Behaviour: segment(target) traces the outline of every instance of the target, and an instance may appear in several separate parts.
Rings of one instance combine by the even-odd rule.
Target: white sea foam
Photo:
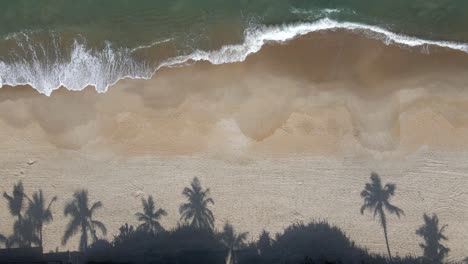
[[[86,43],[80,43],[76,40],[70,49],[70,54],[62,54],[61,48],[57,46],[59,42],[52,36],[52,43],[47,43],[54,46],[53,50],[47,48],[44,43],[34,43],[25,34],[19,45],[20,49],[18,54],[14,54],[12,62],[7,63],[0,60],[0,88],[4,85],[16,86],[17,85],[29,85],[39,92],[48,96],[55,90],[63,86],[70,90],[82,90],[88,86],[94,86],[98,92],[104,92],[113,84],[119,80],[126,77],[135,78],[150,78],[154,70],[141,63],[137,62],[131,58],[129,51],[125,50],[114,50],[108,42],[104,49],[97,52],[92,51],[86,47]]]
[[[115,51],[109,44],[101,53],[94,53],[86,49],[84,45],[76,43],[72,49],[70,60],[66,62],[46,62],[38,60],[28,61],[23,59],[10,63],[0,62],[0,85],[24,85],[29,84],[41,93],[48,95],[61,86],[71,90],[81,90],[90,85],[94,86],[98,92],[104,92],[113,84],[120,79],[124,78],[147,79],[154,75],[159,68],[179,66],[192,62],[201,61],[207,61],[215,65],[227,63],[242,62],[250,55],[259,51],[267,43],[283,43],[312,32],[342,29],[358,33],[380,40],[387,45],[394,44],[412,47],[422,47],[425,51],[428,46],[434,46],[443,47],[468,53],[468,44],[446,41],[426,40],[394,33],[380,27],[357,23],[345,22],[339,22],[328,18],[324,18],[314,22],[274,26],[259,26],[246,30],[244,42],[236,45],[227,45],[218,50],[211,51],[197,50],[190,54],[176,57],[167,60],[153,68],[147,65],[137,62],[131,58],[131,51]]]
[[[324,16],[331,14],[340,13],[344,10],[343,9],[327,8],[323,9],[309,10],[296,8],[292,7],[290,11],[294,14],[306,15],[313,18],[315,17]]]
[[[130,50],[130,52],[134,52],[139,50],[151,48],[158,45],[165,43],[170,42],[174,40],[174,38],[168,38],[166,39],[155,41],[147,45],[141,45],[137,47]]]
[[[277,26],[273,27],[264,27],[248,30],[246,33],[245,41],[241,44],[223,46],[220,50],[212,51],[206,51],[198,50],[188,55],[174,58],[165,62],[163,66],[167,66],[179,64],[191,61],[208,61],[213,64],[231,63],[244,61],[248,56],[259,51],[265,44],[270,42],[281,43],[286,42],[300,36],[319,31],[343,29],[365,34],[366,36],[381,40],[387,45],[396,44],[412,47],[437,46],[444,47],[465,52],[468,52],[468,44],[455,42],[426,40],[394,33],[376,26],[372,26],[363,24],[346,22],[338,22],[328,18],[324,18],[316,22]]]

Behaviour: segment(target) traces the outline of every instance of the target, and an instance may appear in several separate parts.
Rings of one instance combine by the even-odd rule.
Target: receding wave
[[[94,51],[87,48],[86,42],[74,40],[69,49],[63,49],[56,38],[52,37],[52,43],[34,42],[29,39],[26,34],[18,37],[19,48],[14,54],[10,62],[5,62],[0,60],[0,69],[1,77],[0,87],[4,85],[14,86],[21,85],[29,85],[41,93],[49,95],[55,90],[63,86],[70,90],[81,90],[90,85],[95,87],[97,91],[102,92],[106,91],[108,87],[120,79],[127,77],[134,78],[149,78],[153,72],[151,68],[144,64],[133,59],[129,50],[123,49],[117,50],[112,48],[111,43],[106,43],[104,48],[98,51]]]
[[[13,61],[7,62],[0,60],[1,86],[30,85],[42,94],[49,95],[55,90],[62,86],[70,90],[81,90],[88,86],[94,86],[98,92],[104,92],[117,81],[124,78],[145,79],[151,78],[160,68],[179,66],[198,61],[206,61],[216,65],[220,64],[240,62],[244,61],[248,56],[261,50],[264,45],[270,43],[284,43],[295,38],[317,31],[346,30],[372,38],[380,40],[387,45],[400,45],[410,47],[419,47],[422,52],[429,52],[431,46],[442,47],[468,53],[468,44],[455,42],[445,41],[426,40],[404,35],[400,35],[379,27],[364,24],[347,22],[339,22],[326,17],[315,22],[291,24],[276,26],[255,26],[246,30],[243,43],[234,45],[226,45],[217,50],[210,51],[198,50],[186,55],[176,56],[157,63],[153,65],[137,60],[133,55],[143,49],[157,49],[159,44],[171,40],[166,40],[133,49],[116,49],[108,42],[101,51],[94,51],[87,48],[85,43],[74,41],[68,59],[60,54],[55,54],[54,59],[50,60],[46,49],[40,44],[32,44],[26,39],[27,45],[23,45],[21,55],[17,55]]]

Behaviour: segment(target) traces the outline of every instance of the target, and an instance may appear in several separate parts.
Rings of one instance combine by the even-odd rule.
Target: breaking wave
[[[105,92],[108,88],[122,78],[145,79],[151,78],[160,68],[179,66],[199,61],[206,61],[216,65],[227,63],[243,62],[249,55],[259,52],[266,43],[284,43],[300,36],[319,31],[347,30],[371,38],[380,40],[387,45],[400,45],[410,47],[420,47],[422,52],[428,52],[431,46],[443,47],[468,53],[468,44],[448,41],[426,40],[404,35],[400,35],[379,27],[364,24],[348,22],[339,22],[326,17],[315,22],[291,24],[276,26],[255,26],[246,30],[243,43],[234,45],[225,45],[218,50],[208,51],[198,49],[187,55],[176,56],[154,64],[135,59],[134,53],[144,49],[157,49],[159,44],[172,41],[169,39],[132,49],[121,49],[113,48],[112,44],[106,43],[104,49],[98,51],[87,48],[86,42],[74,41],[70,48],[69,55],[61,54],[59,46],[49,51],[43,44],[35,44],[30,41],[23,39],[26,44],[21,46],[21,52],[8,62],[0,60],[0,87],[4,85],[14,86],[19,85],[29,85],[42,94],[49,95],[55,90],[62,86],[70,90],[81,90],[88,86],[94,86],[98,92]],[[51,60],[50,53],[55,53]]]

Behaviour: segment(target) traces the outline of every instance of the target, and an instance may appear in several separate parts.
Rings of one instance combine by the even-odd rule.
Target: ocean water
[[[123,78],[149,79],[157,73],[158,69],[192,63],[196,61],[208,61],[214,64],[234,63],[244,61],[248,56],[261,50],[266,43],[285,43],[293,39],[313,32],[343,30],[381,40],[383,44],[413,48],[421,52],[430,53],[433,45],[468,53],[468,2],[453,0],[383,0],[379,1],[345,0],[314,1],[310,0],[269,0],[239,1],[215,0],[191,1],[187,0],[167,1],[90,0],[68,1],[45,0],[41,1],[15,0],[0,0],[0,86],[29,85],[41,93],[48,95],[61,86],[71,90],[80,90],[91,84],[100,92],[104,92],[113,84]]]

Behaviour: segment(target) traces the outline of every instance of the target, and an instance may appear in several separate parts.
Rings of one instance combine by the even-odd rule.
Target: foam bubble
[[[113,49],[110,43],[106,43],[105,48],[99,52],[93,51],[87,48],[85,43],[74,41],[69,55],[63,53],[54,40],[54,50],[47,49],[43,43],[31,43],[30,40],[25,40],[27,44],[19,44],[21,49],[14,57],[14,61],[7,63],[0,60],[0,88],[4,85],[16,86],[19,85],[30,85],[39,92],[48,96],[55,90],[63,86],[70,90],[82,90],[88,86],[94,86],[98,92],[105,92],[113,84],[119,80],[127,77],[132,78],[150,78],[153,73],[153,69],[132,59],[129,51],[124,49],[118,50]]]
[[[30,85],[41,93],[48,95],[61,86],[71,90],[81,90],[90,85],[95,87],[98,92],[104,92],[112,85],[120,79],[126,78],[141,79],[151,78],[161,67],[171,67],[184,65],[191,62],[206,61],[216,65],[228,63],[242,62],[250,55],[260,51],[263,46],[268,43],[283,43],[293,39],[313,32],[342,29],[366,35],[368,37],[378,39],[387,45],[394,44],[412,47],[422,47],[426,53],[428,46],[434,46],[443,47],[468,53],[468,44],[448,41],[425,40],[409,36],[396,34],[380,27],[357,23],[335,21],[329,18],[324,18],[310,23],[302,23],[274,26],[258,26],[247,29],[243,43],[234,45],[226,45],[218,50],[209,51],[197,50],[190,54],[175,57],[167,60],[154,67],[149,66],[134,60],[131,55],[134,50],[114,50],[109,43],[102,52],[93,52],[87,49],[85,45],[77,42],[73,45],[69,61],[43,61],[34,56],[32,61],[21,58],[11,63],[0,62],[0,85]],[[35,52],[42,51],[44,47],[28,47]],[[160,42],[138,48],[140,49],[151,48]]]
[[[468,52],[468,44],[454,42],[425,40],[403,35],[399,35],[379,27],[356,23],[335,21],[328,18],[324,18],[316,22],[277,26],[273,27],[263,27],[247,30],[244,43],[237,45],[231,45],[223,46],[220,50],[212,51],[208,51],[198,50],[189,55],[176,57],[165,62],[162,66],[168,66],[180,64],[190,61],[207,61],[213,64],[219,64],[239,62],[243,61],[250,55],[259,51],[268,42],[283,43],[298,37],[314,32],[321,31],[342,29],[365,33],[366,36],[381,40],[387,45],[394,44],[398,44],[411,47],[426,46],[435,46],[444,47],[465,52]]]

